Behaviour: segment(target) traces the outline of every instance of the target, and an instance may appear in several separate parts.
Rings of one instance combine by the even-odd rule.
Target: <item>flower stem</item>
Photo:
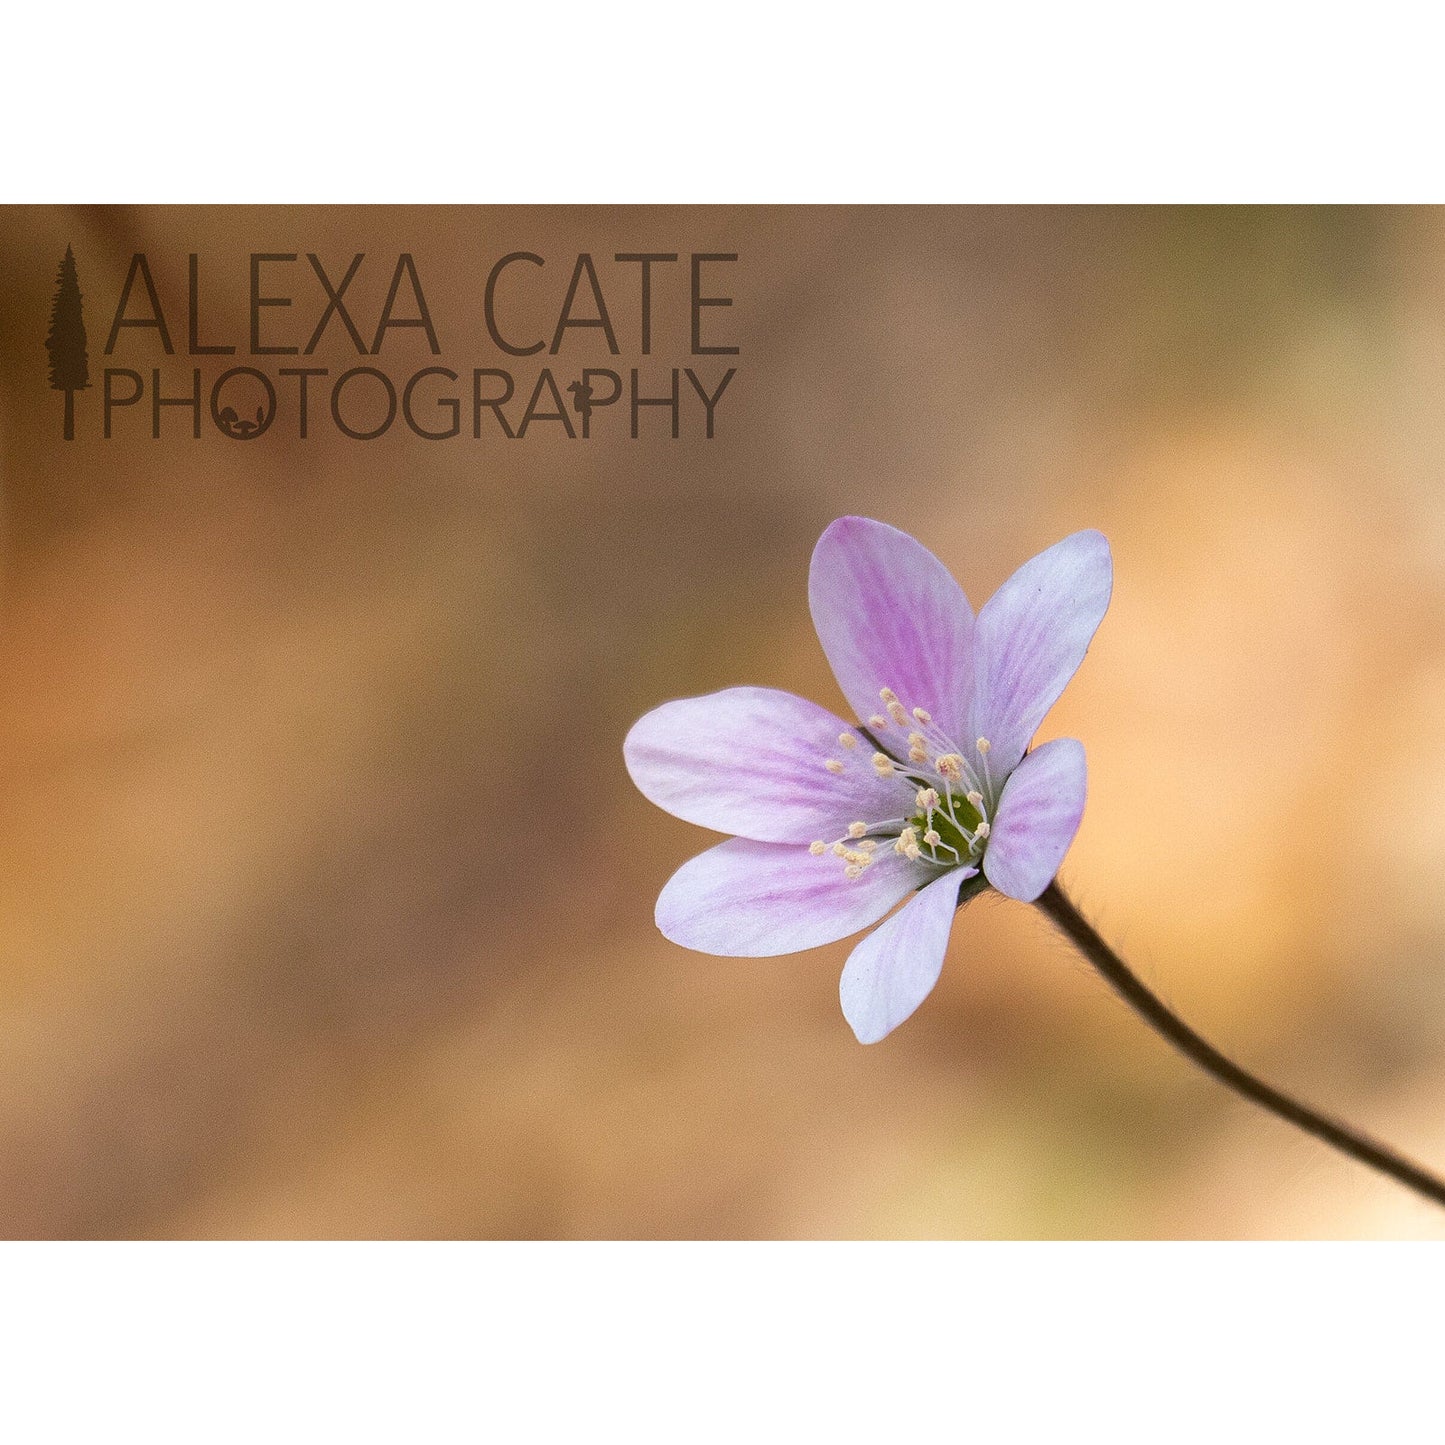
[[[1390,1177],[1437,1204],[1445,1206],[1445,1183],[1388,1147],[1307,1106],[1258,1079],[1230,1060],[1176,1016],[1126,965],[1082,915],[1054,881],[1036,903],[1100,973],[1108,984],[1162,1036],[1226,1087],[1358,1161]]]

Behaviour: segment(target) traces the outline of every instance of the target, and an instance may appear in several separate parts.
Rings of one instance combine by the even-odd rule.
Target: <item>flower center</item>
[[[976,831],[983,820],[982,813],[971,804],[966,797],[951,793],[946,796],[940,795],[938,807],[923,808],[908,820],[908,824],[920,838],[926,838],[930,831],[938,835],[937,850],[955,855],[967,862],[970,852],[981,852],[982,841]]]
[[[907,710],[892,688],[884,687],[879,694],[888,715],[876,714],[869,719],[870,734],[880,745],[867,762],[881,778],[896,778],[906,791],[900,794],[901,816],[876,821],[854,820],[843,839],[813,842],[809,850],[816,856],[832,855],[843,861],[848,878],[858,878],[875,859],[880,845],[888,841],[899,855],[944,869],[977,865],[985,848],[998,786],[988,770],[989,740],[980,737],[966,754],[935,725],[930,714],[920,706]],[[838,738],[844,756],[825,759],[824,767],[836,776],[864,763],[859,756],[859,734],[849,731]],[[906,732],[906,749],[896,740],[899,732]],[[906,752],[906,762],[894,755]]]

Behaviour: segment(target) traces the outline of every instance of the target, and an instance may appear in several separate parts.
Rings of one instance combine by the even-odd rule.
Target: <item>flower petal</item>
[[[908,791],[896,778],[880,778],[869,762],[872,750],[864,738],[852,750],[839,746],[839,734],[854,731],[826,709],[786,692],[766,688],[742,687],[664,704],[637,721],[623,743],[627,769],[641,792],[658,806],[688,822],[764,842],[795,843],[839,837],[853,820],[874,822],[900,814]],[[836,774],[824,766],[831,757],[842,765]]]
[[[977,618],[975,646],[975,687],[967,737],[958,739],[967,749],[980,736],[990,741],[989,767],[994,779],[1005,777],[1023,755],[1043,719],[1077,669],[1109,603],[1112,586],[1112,561],[1108,541],[1096,530],[1076,532],[1020,566],[985,605]]]
[[[1086,765],[1083,745],[1075,739],[1055,739],[1030,752],[1016,768],[1005,785],[983,859],[983,868],[989,882],[1001,892],[1022,902],[1033,902],[1054,878],[1077,831],[1084,808],[1086,792]]]
[[[918,884],[926,865],[910,862],[888,849],[856,879],[847,879],[842,861],[831,855],[816,858],[803,846],[730,839],[687,861],[664,886],[656,907],[657,926],[668,939],[686,947],[714,955],[763,957],[800,951],[841,939],[877,921]]]
[[[844,1015],[862,1044],[877,1042],[908,1018],[931,992],[941,972],[961,884],[978,873],[973,867],[951,870],[926,886],[907,904],[855,947],[845,966],[840,982],[840,999]]]
[[[962,589],[941,562],[911,536],[883,523],[860,517],[844,517],[832,523],[821,536],[812,558],[809,587],[810,605],[817,633],[841,689],[861,721],[880,711],[879,691],[886,686],[895,691],[906,708],[923,707],[950,733],[965,718],[973,682],[973,612]]]

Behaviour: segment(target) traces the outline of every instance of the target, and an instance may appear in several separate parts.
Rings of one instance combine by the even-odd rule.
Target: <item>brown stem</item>
[[[1437,1204],[1445,1206],[1445,1183],[1392,1149],[1303,1104],[1243,1070],[1188,1026],[1139,980],[1081,914],[1054,881],[1036,903],[1100,973],[1109,985],[1159,1033],[1208,1073],[1236,1093],[1366,1165],[1390,1177]]]

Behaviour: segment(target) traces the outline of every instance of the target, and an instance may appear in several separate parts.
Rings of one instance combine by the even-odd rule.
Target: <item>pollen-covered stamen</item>
[[[860,876],[862,871],[875,862],[879,839],[866,836],[870,829],[892,829],[905,825],[907,820],[903,818],[890,818],[871,825],[861,820],[851,822],[844,836],[831,842],[816,840],[809,845],[810,854],[816,857],[830,855],[845,863],[845,875],[851,879]]]
[[[940,778],[950,784],[957,782],[984,796],[991,796],[992,791],[985,775],[977,771],[972,760],[977,755],[974,749],[964,749],[935,724],[933,716],[926,708],[919,706],[908,707],[892,687],[882,687],[879,693],[889,716],[888,720],[877,714],[869,721],[875,726],[884,725],[890,719],[904,727],[910,720],[915,726],[908,733],[908,762],[922,769],[932,760],[944,758],[956,761],[957,771],[952,773],[939,771]],[[932,766],[937,770],[936,760]]]
[[[991,750],[991,742],[985,737],[978,737],[975,746],[981,760],[982,776],[985,791],[991,796],[993,792],[992,782],[989,771],[988,756]]]
[[[936,828],[930,828],[923,834],[923,842],[931,851],[932,857],[928,860],[945,867],[954,866],[965,861],[963,855],[957,847],[945,841]],[[940,856],[940,851],[952,855],[952,860]]]
[[[870,726],[876,731],[881,731],[886,729],[888,724],[888,719],[880,714],[875,714],[870,717],[869,722]]]
[[[812,856],[830,855],[842,862],[847,878],[858,878],[879,856],[879,842],[892,841],[894,852],[910,861],[920,861],[945,870],[978,861],[988,835],[987,806],[988,784],[980,779],[971,760],[986,759],[988,747],[963,750],[935,725],[931,714],[922,707],[908,707],[893,689],[884,687],[879,694],[886,712],[868,719],[872,728],[881,729],[894,722],[907,736],[907,756],[901,760],[880,748],[866,756],[879,779],[896,779],[909,788],[915,812],[910,816],[873,821],[857,819],[849,823],[842,838],[810,844]],[[834,775],[850,769],[859,735],[849,730],[837,738],[843,757],[828,758],[824,764]]]

